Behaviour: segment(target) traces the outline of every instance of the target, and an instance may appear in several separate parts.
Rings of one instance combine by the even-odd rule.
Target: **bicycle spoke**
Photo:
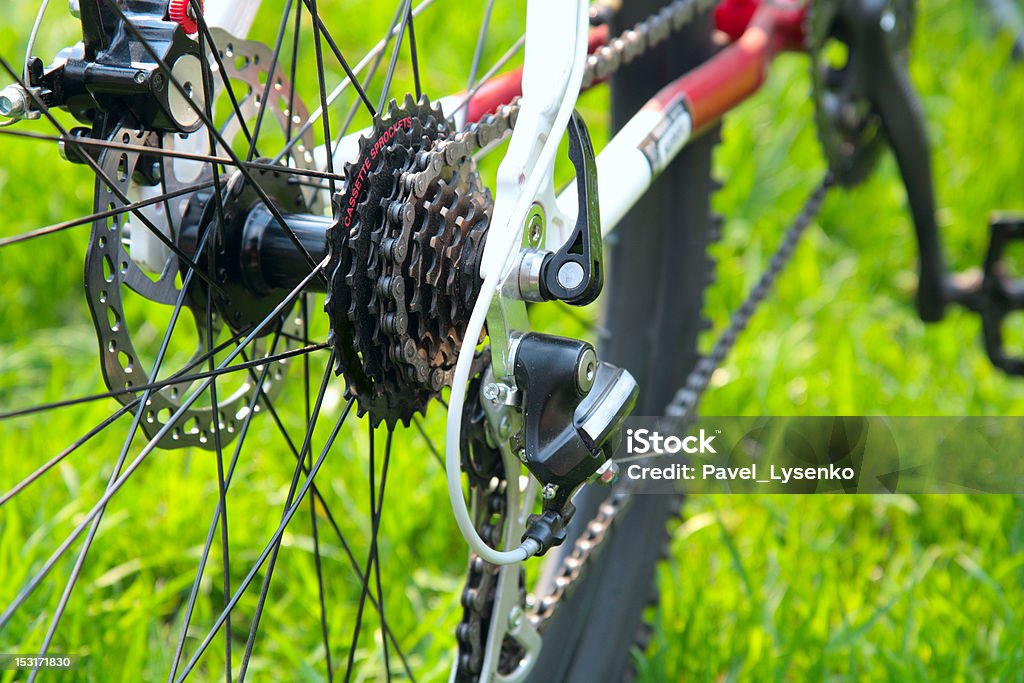
[[[122,417],[140,403],[137,397],[128,404],[124,405],[87,432],[66,448],[42,465],[0,497],[0,508],[39,478],[87,442],[94,436]]]
[[[0,238],[0,248],[27,241],[40,237],[52,234],[107,218],[117,216],[185,195],[204,190],[213,186],[213,182],[205,182],[194,185],[188,186],[172,192],[166,192],[154,197],[127,205],[94,213],[83,217],[54,224],[6,238]]]
[[[93,437],[140,403],[140,398],[137,397],[124,405],[107,418],[106,418],[67,448],[40,467],[27,477],[17,484],[0,498],[0,508],[29,485]],[[219,353],[243,336],[240,334],[220,345],[214,352]],[[192,364],[182,370],[185,371],[202,363],[206,355],[195,360]],[[40,406],[36,412],[42,412],[48,409],[44,406]],[[139,389],[144,391],[146,386]]]
[[[278,542],[312,484],[354,403],[355,399],[350,399],[327,440],[325,445],[298,493],[295,502],[287,510],[281,523],[271,538],[231,599],[186,665],[181,675],[176,679],[176,683],[181,683],[193,669],[201,656],[223,624],[227,614],[232,611],[265,562],[274,547]]]
[[[322,508],[325,516],[345,554],[355,578],[361,578],[360,565],[333,514],[329,505],[314,482],[312,489],[313,497],[318,501]],[[295,459],[300,462],[299,451],[292,440],[277,411],[269,401],[265,399],[265,405],[278,430],[286,442]],[[415,680],[405,654],[390,628],[386,628],[385,634],[390,640],[403,666],[405,673],[411,680]],[[375,597],[371,594],[368,598],[373,608],[379,612],[380,607]],[[308,476],[309,469],[303,464],[303,472]]]
[[[334,357],[332,353],[326,365],[324,375],[311,416],[307,423],[306,435],[294,469],[282,516],[282,522],[284,522],[284,516],[291,507],[303,468],[302,461],[311,451],[313,434],[319,417],[324,397],[333,374]],[[281,539],[279,535],[274,543],[267,563],[267,567],[261,587],[256,609],[252,621],[238,677],[239,683],[244,680],[255,643],[260,622],[281,547]]]
[[[168,677],[168,683],[172,682],[177,671],[198,595],[200,585],[221,515],[222,504],[219,500],[211,520],[203,550],[200,557],[196,574],[186,606],[185,614]],[[270,365],[266,364],[262,369],[258,378],[250,371],[255,380],[251,398],[248,404],[246,413],[241,426],[232,457],[224,479],[225,496],[232,480],[251,422],[256,413],[256,407],[264,393],[262,389],[269,374]],[[270,347],[271,355],[281,339],[281,335],[275,335]]]
[[[350,106],[344,122],[335,140],[335,146],[340,145],[343,137],[347,134],[356,115],[360,109],[360,102],[357,100]],[[376,50],[371,65],[362,84],[366,90],[372,81],[384,57],[385,50]],[[402,4],[398,5],[389,25],[388,31],[384,45],[389,44],[392,36],[396,34],[401,17]]]
[[[414,89],[417,101],[422,97],[422,90],[417,50],[413,17],[411,11],[411,0],[407,0],[406,7],[406,20],[408,24],[410,49],[410,58],[412,66],[414,81]]]
[[[318,109],[311,113],[308,119],[288,141],[277,155],[272,159],[272,163],[277,163],[294,147],[324,113],[324,109]],[[392,38],[397,34],[398,29],[397,25],[370,50],[356,66],[352,71],[356,74],[360,73],[367,63],[374,59],[384,51]],[[346,76],[327,98],[328,107],[353,83],[359,88],[358,82],[353,78]],[[424,0],[412,10],[414,18],[422,12],[433,5],[436,0]],[[365,98],[361,98],[365,102]]]
[[[99,528],[106,506],[105,503],[91,524],[83,545],[78,555],[54,613],[38,653],[38,657],[45,657],[68,604],[74,587],[80,574]],[[108,492],[117,480],[121,472],[132,442],[136,433],[141,420],[142,410],[135,414],[131,428],[107,484]],[[38,665],[33,668],[27,683],[34,683],[40,670]]]
[[[318,85],[321,107],[325,112],[327,111],[326,88],[322,47],[322,33],[320,29],[319,14],[317,7],[317,0],[311,0],[311,12],[314,18],[313,24],[314,36],[314,45],[318,76]],[[325,113],[322,119],[324,134],[324,143],[326,147],[326,161],[328,172],[334,174],[334,164],[332,140],[330,125],[330,116]],[[337,193],[337,189],[335,181],[330,179],[331,196]]]
[[[274,74],[276,73],[285,35],[291,12],[293,0],[287,0],[275,40],[271,61],[268,67],[268,78],[264,87],[248,151],[246,157],[247,162],[252,160],[256,154],[256,147],[270,98],[270,88],[275,79]],[[293,71],[290,83],[290,98],[287,116],[290,125],[293,108],[293,98],[295,87],[295,75]],[[292,65],[294,70],[297,56],[293,54]],[[296,40],[299,32],[296,29]]]
[[[319,495],[314,487],[314,495],[309,497],[310,520],[311,529],[314,545],[314,559],[317,578],[321,634],[324,648],[326,669],[329,683],[333,683],[333,671],[330,642],[321,554],[316,508],[316,500]],[[311,389],[309,356],[303,356],[303,391],[305,420],[308,425],[311,420],[311,408],[310,401]],[[309,295],[303,295],[301,302],[302,330],[304,342],[308,344],[309,340]],[[308,464],[306,469],[312,466],[312,441],[311,448],[307,450]]]
[[[345,72],[347,77],[356,89],[357,93],[367,108],[371,116],[376,116],[377,112],[361,87],[352,69],[331,34],[327,29],[316,9],[315,0],[303,0],[311,16],[315,29],[321,33]],[[322,112],[326,117],[326,108]]]
[[[451,113],[452,117],[467,106],[476,92],[485,84],[489,81],[516,56],[525,44],[525,34],[518,38],[488,70],[476,85],[475,87],[471,89],[454,109]]]
[[[240,129],[251,148],[255,146],[255,141],[253,136],[250,132],[221,56],[203,15],[202,7],[197,0],[190,0],[198,28],[198,40],[200,47],[200,54],[205,54],[204,43],[209,45],[211,54],[218,67],[221,78],[232,105],[234,115],[239,123]],[[209,92],[206,96],[207,114],[212,121],[213,115],[211,110],[212,100]],[[210,72],[209,60],[201,60],[203,71]],[[273,80],[273,70],[271,69],[268,75],[267,87]],[[208,87],[212,90],[212,76]],[[211,146],[211,150],[216,148]]]
[[[225,476],[220,428],[219,405],[217,390],[217,377],[213,375],[209,389],[211,403],[213,432],[216,455],[218,482],[218,503],[220,510],[221,551],[223,578],[223,599],[226,604],[231,595],[230,578],[230,555]],[[205,23],[197,0],[191,0],[201,31],[199,37],[200,53],[205,54],[207,42],[219,68],[237,117],[251,146],[256,146],[244,121],[244,117],[234,95],[227,73]],[[211,241],[207,258],[209,263],[216,263],[216,243],[220,243],[225,222],[223,199],[224,193],[218,165],[212,163],[211,168],[215,188],[214,199],[217,216],[215,240]],[[213,78],[208,59],[202,61],[202,74],[206,115],[213,120]],[[208,289],[206,305],[206,341],[208,352],[214,347],[214,301],[212,291]],[[232,683],[231,626],[230,614],[225,627],[225,683]],[[216,150],[215,141],[211,131],[207,137],[211,150]],[[215,371],[215,360],[212,354],[208,360],[208,370]]]
[[[365,568],[361,575],[362,588],[360,594],[351,646],[349,652],[346,673],[346,683],[350,682],[353,669],[355,653],[357,648],[360,634],[365,603],[370,591],[369,587],[370,575],[378,556],[377,545],[378,532],[390,455],[390,451],[393,431],[389,428],[386,445],[379,494],[375,493],[374,481],[375,477],[375,471],[373,437],[374,431],[371,423],[370,430],[370,449],[369,465],[371,517],[371,536],[370,547]],[[379,610],[383,632],[386,622],[383,615],[383,603]]]
[[[327,618],[324,582],[316,512],[315,498],[311,495],[309,502],[311,528],[314,544],[314,559],[317,578],[321,634],[323,643],[328,681],[333,683],[333,669],[331,657],[331,648]]]
[[[382,111],[388,99],[391,84],[397,65],[398,58],[405,33],[408,27],[412,17],[410,9],[411,4],[411,0],[402,0],[404,4],[403,17],[400,25],[397,39],[394,46],[382,89],[377,109]],[[418,90],[418,74],[417,76],[417,92]],[[419,94],[417,94],[417,101],[419,98]]]
[[[282,165],[279,158],[271,162],[250,161],[238,162],[231,158],[155,147],[75,136],[65,134],[57,136],[28,131],[21,131],[0,129],[0,135],[7,135],[40,141],[69,144],[79,149],[92,147],[129,152],[137,152],[160,158],[173,158],[238,168],[243,167],[249,170],[268,170],[288,175],[317,178],[343,180],[343,176],[339,174],[331,174],[325,171]],[[201,185],[196,185],[194,190],[206,189]],[[180,192],[185,193],[184,187]]]
[[[99,510],[90,526],[88,533],[70,574],[37,656],[45,657],[68,604],[73,590],[100,526],[106,507],[105,503]],[[157,377],[163,363],[170,341],[184,305],[187,291],[195,271],[190,269],[186,274],[152,370],[152,377]],[[107,492],[111,489],[121,472],[142,419],[143,412],[140,408],[136,412],[111,476],[107,485]],[[146,405],[150,398],[152,390],[147,390],[139,399],[139,406]],[[199,241],[200,250],[207,241],[210,230],[205,230]],[[29,683],[34,682],[40,668],[34,667],[29,678]]]
[[[331,348],[328,343],[317,343],[309,346],[230,365],[189,375],[171,375],[166,379],[122,390],[114,390],[88,396],[49,403],[0,413],[0,421],[82,404],[99,400],[163,388],[174,385],[227,375],[274,362],[299,356]],[[230,341],[220,345],[215,352],[219,352],[231,345]],[[190,367],[194,367],[208,356],[205,354],[192,363]],[[241,332],[235,339],[242,337]]]
[[[472,92],[476,85],[476,79],[482,57],[495,0],[488,0],[482,19],[474,54],[467,86],[467,92]]]
[[[425,442],[430,452],[443,470],[444,466],[444,461],[440,454],[440,453],[433,441],[426,432],[420,420],[414,416],[412,421],[416,427],[420,435]]]
[[[289,92],[288,107],[289,114],[287,118],[285,134],[285,138],[288,142],[274,158],[271,163],[278,163],[284,155],[288,153],[293,145],[299,141],[309,129],[309,123],[313,117],[308,117],[303,131],[293,138],[292,129],[294,118],[290,112],[294,112],[295,100],[295,86],[297,75],[299,44],[301,32],[301,23],[303,3],[301,1],[295,4],[295,14],[292,43],[290,74],[291,88]]]
[[[378,612],[382,635],[386,630],[385,604],[381,580],[379,550],[375,541],[373,547],[373,562],[376,578],[376,585],[379,607]],[[384,486],[391,450],[393,432],[390,428],[387,433],[383,470],[381,484],[379,506],[375,514],[379,527],[379,519],[383,505]],[[389,682],[392,678],[391,674],[390,661],[387,644],[387,639],[382,637],[383,652],[384,656],[386,677]],[[374,507],[374,500],[371,492],[371,512]],[[372,493],[373,481],[371,477],[370,487]]]
[[[155,434],[122,474],[86,515],[83,519],[51,555],[41,568],[18,594],[15,599],[0,616],[0,630],[4,627],[18,608],[34,591],[69,547],[82,533],[87,525],[98,515],[100,511],[131,475],[209,386],[211,379],[207,379],[187,397],[166,423]],[[249,343],[256,339],[259,333],[273,321],[277,319],[314,277],[321,272],[327,261],[325,258],[273,311],[221,362],[217,369],[222,369],[237,357]]]

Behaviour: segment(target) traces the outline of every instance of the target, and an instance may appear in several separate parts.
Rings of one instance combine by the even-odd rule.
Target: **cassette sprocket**
[[[372,131],[360,140],[359,157],[345,168],[346,187],[334,197],[335,223],[328,232],[330,286],[325,309],[331,321],[330,340],[336,356],[336,371],[345,377],[348,392],[356,398],[360,415],[368,412],[373,423],[406,423],[450,382],[472,306],[479,292],[479,263],[493,202],[481,181],[474,162],[468,154],[446,163],[444,156],[430,153],[437,143],[454,137],[454,126],[425,97],[415,102],[409,95],[401,105],[394,101],[375,119]]]

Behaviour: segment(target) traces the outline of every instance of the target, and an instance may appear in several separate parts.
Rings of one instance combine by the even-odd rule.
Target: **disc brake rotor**
[[[150,234],[150,228],[127,212],[93,222],[85,266],[85,292],[100,346],[101,366],[106,385],[113,391],[121,392],[154,382],[149,365],[138,352],[143,344],[154,351],[146,356],[152,359],[163,335],[153,333],[153,325],[136,325],[139,307],[131,303],[126,311],[123,287],[158,305],[166,321],[167,306],[179,300],[178,276],[181,265],[176,254]],[[98,181],[94,206],[96,212],[124,207],[118,193],[134,201],[187,190],[189,186],[213,182],[210,162],[158,156],[161,143],[180,152],[210,155],[209,132],[203,127],[186,138],[117,127],[107,138],[113,142],[154,148],[154,155],[105,147],[97,161],[104,174],[114,182],[114,189]],[[273,61],[269,49],[260,43],[237,39],[218,29],[210,30],[236,94],[241,115],[233,114],[219,132],[229,143],[241,132],[243,119],[251,132],[262,105],[266,124],[272,120],[284,133],[308,119],[308,111],[279,70],[271,75],[266,67]],[[214,406],[191,405],[158,444],[164,448],[191,446],[214,448]],[[139,424],[148,437],[154,437],[180,407],[192,383],[187,381],[151,391]],[[225,386],[217,401],[222,444],[232,440],[246,411],[252,386],[246,380],[237,380],[234,386]],[[178,241],[177,229],[189,203],[197,194],[188,192],[144,208],[140,212],[172,242]],[[191,360],[180,367],[161,366],[159,380],[188,368],[186,375],[206,370],[207,312],[186,296],[197,339]],[[312,132],[307,132],[295,145],[286,161],[297,168],[314,168]],[[279,391],[287,366],[286,361],[275,362],[262,387],[269,399]],[[297,338],[301,333],[300,321],[288,314],[282,331]],[[304,188],[305,210],[314,211],[319,197],[313,188]],[[255,340],[249,358],[265,356],[270,342]],[[295,345],[282,335],[274,352],[282,352]],[[126,405],[137,397],[134,392],[116,394],[119,401]],[[223,326],[215,310],[213,339]],[[267,82],[270,95],[265,105],[260,100]],[[219,75],[214,71],[214,83],[223,84]],[[185,328],[184,321],[178,321],[176,329]]]

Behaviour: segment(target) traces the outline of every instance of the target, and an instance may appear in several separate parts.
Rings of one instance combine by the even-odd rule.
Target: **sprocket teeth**
[[[359,138],[360,159],[345,166],[346,189],[334,198],[336,222],[328,234],[331,290],[324,305],[331,320],[331,341],[337,358],[335,369],[345,376],[346,392],[357,400],[357,414],[370,416],[371,424],[407,424],[415,413],[425,413],[426,404],[450,382],[476,285],[479,257],[489,217],[490,193],[482,186],[471,158],[458,159],[453,168],[445,167],[446,158],[429,152],[455,130],[438,105],[406,95],[402,107],[394,99],[375,120],[371,135]],[[354,218],[346,230],[340,217],[350,208]]]

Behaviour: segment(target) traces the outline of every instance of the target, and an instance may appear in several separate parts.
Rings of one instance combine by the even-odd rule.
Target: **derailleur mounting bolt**
[[[484,386],[482,391],[484,398],[494,403],[506,405],[515,405],[518,397],[518,392],[515,388],[503,383],[495,382],[490,382]]]
[[[557,485],[550,483],[544,485],[541,491],[542,497],[546,500],[550,500],[554,498],[557,494],[559,488]]]
[[[576,380],[577,386],[581,392],[585,395],[590,391],[594,384],[598,365],[596,353],[593,348],[587,348],[579,357],[576,369]]]
[[[21,85],[17,84],[13,84],[4,88],[0,93],[0,115],[12,119],[21,119],[26,118],[29,111],[29,98],[27,93]]]

